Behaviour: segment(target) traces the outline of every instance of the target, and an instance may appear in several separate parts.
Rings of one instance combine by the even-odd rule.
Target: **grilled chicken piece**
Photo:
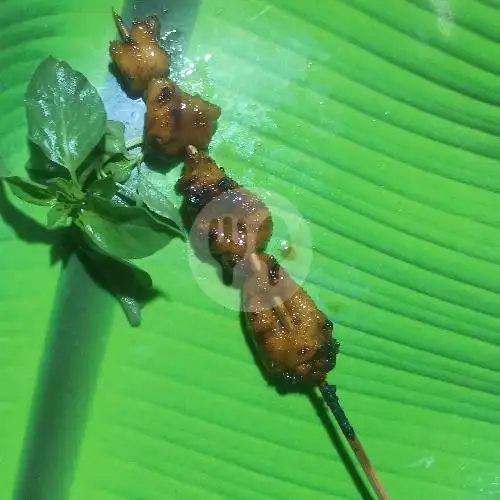
[[[193,96],[183,91],[170,80],[163,78],[155,78],[149,84],[147,92],[146,135],[150,143],[168,156],[176,156],[182,154],[189,144],[201,149],[205,148],[209,145],[215,129],[215,123],[222,113],[218,106],[208,102],[198,96]]]
[[[317,307],[305,290],[297,284],[272,256],[264,254],[254,256],[253,273],[248,273],[243,288],[242,304],[246,325],[258,347],[265,355],[265,363],[270,372],[281,376],[290,382],[307,382],[315,384],[323,382],[328,372],[333,369],[339,346],[338,342],[332,337],[333,325]]]
[[[160,24],[157,16],[151,16],[141,20],[135,20],[129,34],[121,17],[115,14],[115,20],[124,41],[111,41],[110,46],[110,55],[124,78],[131,93],[135,95],[140,95],[146,90],[151,79],[157,77],[169,76],[170,56],[158,43],[158,37],[160,30]]]

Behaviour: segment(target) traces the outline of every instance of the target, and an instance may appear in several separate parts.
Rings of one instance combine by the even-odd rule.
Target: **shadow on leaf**
[[[133,326],[139,326],[141,322],[141,309],[148,304],[161,297],[166,298],[165,294],[154,286],[151,278],[148,273],[132,264],[114,259],[97,251],[92,250],[82,245],[78,251],[78,255],[87,272],[98,285],[117,298],[125,313],[129,322]]]
[[[16,234],[18,238],[28,243],[42,243],[51,245],[57,242],[61,237],[61,230],[49,230],[27,215],[11,203],[6,194],[4,183],[0,182],[0,215],[3,220]]]
[[[26,170],[30,179],[35,182],[45,184],[50,179],[58,177],[69,180],[70,176],[68,170],[47,158],[42,151],[41,148],[29,140],[27,140],[27,146],[29,153],[29,158],[26,164]]]

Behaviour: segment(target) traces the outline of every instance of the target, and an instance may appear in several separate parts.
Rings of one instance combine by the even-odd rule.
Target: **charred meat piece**
[[[151,79],[157,77],[169,76],[170,57],[166,51],[159,46],[158,39],[160,24],[156,16],[151,16],[142,20],[135,20],[129,34],[121,17],[115,14],[115,20],[124,41],[111,41],[110,46],[110,55],[126,82],[131,93],[136,94],[141,94],[146,90]]]
[[[333,325],[317,307],[305,290],[297,284],[272,256],[261,254],[254,257],[259,263],[244,284],[242,302],[246,324],[258,347],[264,354],[267,367],[271,373],[279,374],[290,381],[301,382],[320,383],[325,380],[327,374],[334,366],[339,344],[332,337]],[[283,322],[282,314],[287,316]]]
[[[272,220],[268,209],[257,197],[225,175],[224,171],[205,153],[189,148],[183,175],[179,182],[180,191],[184,194],[184,211],[188,216],[197,249],[204,247],[213,255],[220,258],[229,265],[233,264],[264,248],[269,241],[272,231]]]
[[[150,81],[147,92],[146,135],[150,144],[169,156],[181,155],[189,144],[201,149],[206,148],[209,144],[214,133],[215,123],[222,113],[218,106],[208,102],[197,96],[193,96],[183,91],[170,80],[163,78],[157,78]]]

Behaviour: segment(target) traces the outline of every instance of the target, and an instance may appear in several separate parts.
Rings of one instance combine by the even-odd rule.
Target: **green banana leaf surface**
[[[336,384],[343,405],[392,499],[469,500],[500,497],[500,68],[500,1],[490,0],[132,0],[120,1],[2,0],[0,36],[0,162],[21,176],[29,153],[23,99],[31,74],[49,54],[70,63],[98,88],[111,118],[124,121],[131,138],[142,128],[143,103],[127,98],[109,69],[108,43],[118,37],[111,14],[113,8],[130,20],[155,13],[162,21],[162,42],[172,50],[173,76],[186,91],[200,94],[223,108],[210,152],[231,177],[260,194],[271,207],[276,225],[270,248],[334,323],[342,349],[329,382]],[[161,296],[144,308],[142,326],[131,328],[116,301],[94,283],[77,259],[61,256],[59,231],[45,229],[45,210],[22,205],[2,184],[0,196],[0,498],[18,500],[290,500],[370,499],[374,495],[318,398],[299,393],[281,394],[265,378],[244,334],[240,319],[238,290],[222,285],[216,268],[198,261],[187,244],[175,239],[163,251],[136,263],[151,274]],[[165,185],[172,187],[181,172],[179,165],[164,176]]]

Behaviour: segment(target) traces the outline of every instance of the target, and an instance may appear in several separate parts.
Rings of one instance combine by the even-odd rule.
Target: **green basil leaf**
[[[137,190],[140,200],[153,212],[161,217],[173,222],[183,232],[183,222],[179,211],[166,194],[171,187],[164,177],[141,169],[137,186]]]
[[[175,233],[179,237],[185,241],[187,240],[187,235],[184,229],[179,227],[171,220],[160,216],[153,212],[148,209],[148,212],[153,219],[158,223],[164,226],[167,231]],[[143,205],[146,207],[148,206]]]
[[[110,201],[117,206],[121,206],[128,207],[134,204],[136,194],[127,188],[123,185],[118,184],[118,192],[113,197]]]
[[[151,277],[148,273],[135,266],[129,262],[116,259],[103,253],[97,249],[84,248],[83,262],[89,269],[93,277],[106,289],[118,299],[126,315],[129,322],[132,326],[139,326],[141,322],[141,308],[158,295],[158,291],[154,289]]]
[[[54,178],[46,182],[49,188],[56,196],[59,201],[64,201],[70,203],[75,203],[83,200],[84,194],[80,188],[74,183],[63,178]]]
[[[94,181],[89,187],[88,192],[108,199],[111,199],[116,193],[118,188],[113,178],[109,177],[105,177],[105,178]]]
[[[103,136],[106,124],[106,114],[103,102],[97,91],[82,74],[65,62],[48,57],[37,68],[30,82],[25,98],[28,126],[28,134],[31,141],[39,146],[48,158],[72,171],[76,170],[99,142]]]
[[[175,234],[158,222],[145,210],[139,207],[122,207],[102,198],[90,196],[86,205],[76,222],[79,227],[87,234],[97,247],[114,257],[121,259],[136,259],[149,256],[157,252],[169,243]]]
[[[104,172],[110,175],[117,182],[121,183],[126,181],[130,176],[132,172],[136,165],[136,163],[134,159],[131,160],[125,157],[120,157],[116,160],[114,160],[107,163],[104,168]]]
[[[142,321],[141,306],[135,298],[123,295],[117,297],[130,325],[134,327],[139,327]]]
[[[32,142],[29,142],[30,155],[25,165],[25,168],[30,178],[31,179],[42,184],[46,184],[50,180],[57,177],[64,178],[69,178],[70,174],[66,168],[48,159],[44,154],[40,147]]]
[[[47,228],[53,228],[59,226],[68,227],[68,219],[70,218],[73,207],[71,205],[67,205],[63,203],[57,203],[53,205],[47,213]]]
[[[8,183],[13,194],[20,199],[26,202],[42,206],[54,204],[56,198],[55,194],[51,192],[48,187],[23,179],[17,176],[4,177],[4,181]]]
[[[100,144],[100,148],[110,157],[120,154],[126,154],[125,135],[125,125],[121,122],[108,120],[106,124],[104,135]]]

